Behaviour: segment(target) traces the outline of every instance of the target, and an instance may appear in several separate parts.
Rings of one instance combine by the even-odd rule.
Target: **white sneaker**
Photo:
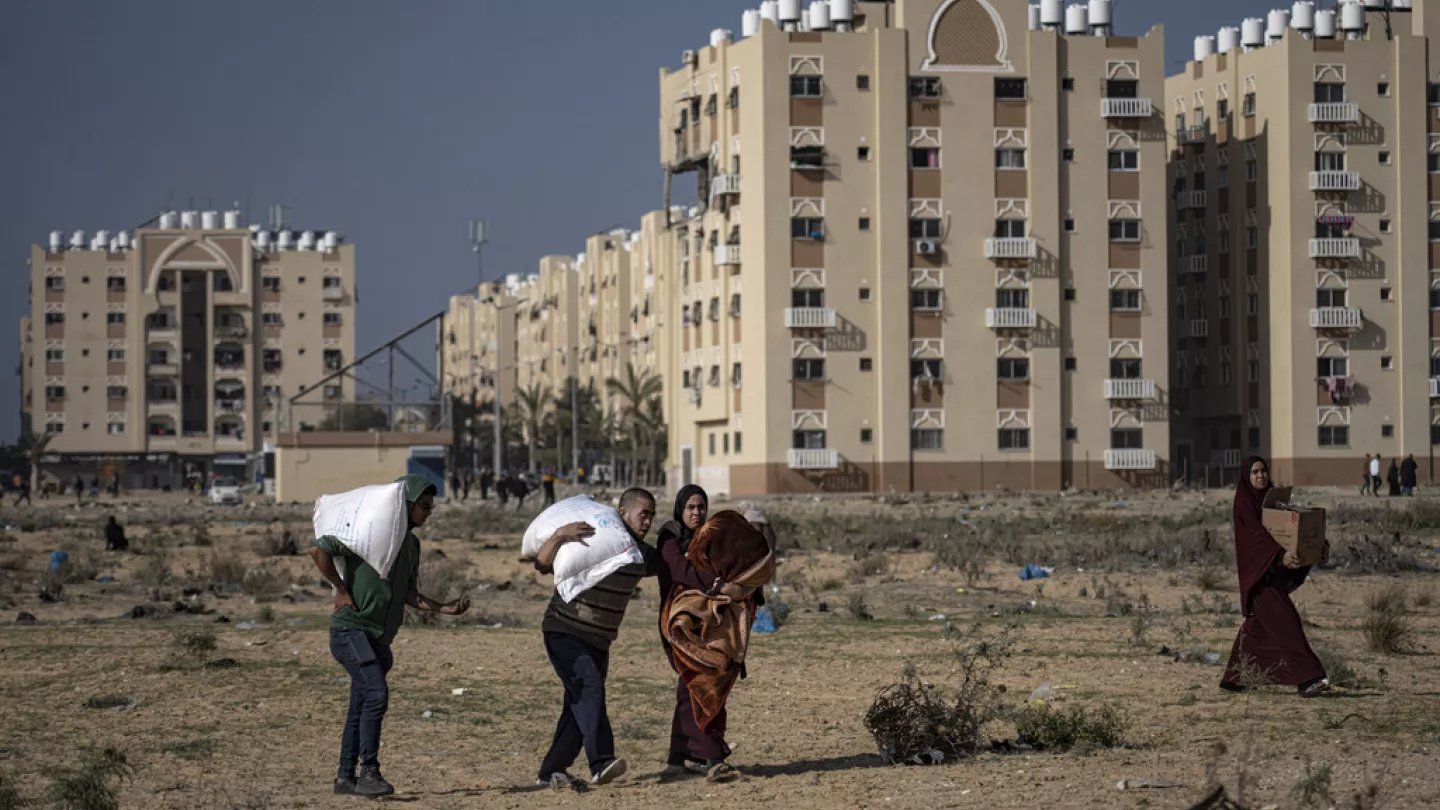
[[[591,782],[594,785],[607,785],[626,773],[628,769],[628,765],[625,759],[621,758],[617,758],[607,765],[603,770],[592,777]]]
[[[553,773],[548,780],[537,778],[536,785],[540,787],[549,787],[558,789],[572,786],[578,781],[565,771]]]

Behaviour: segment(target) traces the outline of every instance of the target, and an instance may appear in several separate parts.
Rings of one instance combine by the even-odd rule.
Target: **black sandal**
[[[707,775],[707,782],[712,783],[722,783],[732,781],[737,775],[737,770],[726,761],[721,761],[708,768]]]
[[[1246,691],[1246,689],[1243,685],[1236,683],[1222,680],[1219,685],[1222,690],[1231,693],[1242,693]]]

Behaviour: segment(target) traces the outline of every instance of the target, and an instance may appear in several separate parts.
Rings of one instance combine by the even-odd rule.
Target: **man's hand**
[[[588,546],[585,540],[595,534],[595,529],[587,523],[582,521],[569,524],[558,529],[552,536],[552,540],[559,538],[557,546],[572,542],[576,542],[584,546]]]
[[[718,595],[729,598],[733,602],[738,602],[746,600],[754,593],[754,589],[741,586],[731,583],[726,583],[718,590]]]
[[[335,589],[333,610],[337,611],[344,607],[348,607],[354,610],[356,606],[350,593],[343,587]]]
[[[470,606],[470,597],[466,595],[439,608],[436,612],[442,615],[456,616],[461,615],[467,612]]]

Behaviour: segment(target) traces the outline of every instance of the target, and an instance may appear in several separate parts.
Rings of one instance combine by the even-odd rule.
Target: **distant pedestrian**
[[[1413,496],[1417,485],[1417,465],[1412,454],[1407,456],[1406,460],[1401,464],[1400,471],[1401,486],[1404,496]]]
[[[116,517],[111,515],[105,527],[106,551],[128,551],[128,542],[123,528],[117,521]]]
[[[1376,497],[1380,497],[1381,473],[1381,459],[1379,453],[1371,458],[1369,466],[1372,487],[1371,494]]]
[[[543,490],[545,501],[545,507],[554,504],[556,499],[556,477],[552,470],[547,470],[542,479]]]
[[[83,478],[77,475],[73,487],[77,500],[77,504],[82,504],[84,492],[84,483]]]
[[[108,485],[109,493],[112,498],[117,498],[120,493],[120,482],[119,473],[112,474],[112,475]]]
[[[92,500],[99,499],[100,488],[98,476],[96,476],[91,478],[90,489],[90,496]]]
[[[467,470],[463,474],[461,480],[461,486],[462,500],[468,500],[469,492],[471,488],[472,476],[471,471]]]
[[[1360,492],[1362,496],[1372,494],[1373,485],[1372,470],[1372,459],[1370,455],[1366,454],[1362,470],[1362,486]]]
[[[480,496],[483,500],[487,500],[489,496],[489,491],[492,486],[494,481],[492,472],[487,468],[481,471],[479,478]]]
[[[20,483],[17,486],[17,495],[15,503],[17,508],[23,500],[28,505],[33,505],[31,498],[31,490],[29,481],[21,477]]]
[[[1387,471],[1387,482],[1389,486],[1388,493],[1390,497],[1397,497],[1401,495],[1400,475],[1399,470],[1398,460],[1392,458],[1392,462]]]
[[[520,476],[512,476],[509,480],[509,485],[510,495],[516,500],[516,512],[523,508],[523,503],[531,488],[527,484]]]
[[[461,492],[461,481],[458,473],[452,473],[450,480],[450,487],[451,497],[459,497]]]

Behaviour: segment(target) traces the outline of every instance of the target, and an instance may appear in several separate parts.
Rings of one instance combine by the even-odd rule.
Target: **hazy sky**
[[[586,235],[617,226],[633,227],[663,200],[658,158],[657,71],[678,64],[681,50],[705,45],[712,27],[739,29],[741,11],[759,0],[405,0],[127,0],[123,2],[11,0],[0,5],[0,211],[0,440],[10,441],[18,430],[18,320],[26,311],[28,249],[51,231],[132,229],[165,207],[248,205],[251,222],[263,222],[268,204],[288,204],[297,229],[337,229],[357,245],[359,349],[362,353],[446,306],[447,297],[477,280],[465,228],[469,218],[488,218],[494,234],[484,256],[486,275],[534,271],[540,254],[578,252]],[[1250,0],[1122,0],[1117,7],[1117,33],[1138,34],[1161,22],[1167,26],[1169,74],[1190,54],[1193,37],[1281,3]]]

